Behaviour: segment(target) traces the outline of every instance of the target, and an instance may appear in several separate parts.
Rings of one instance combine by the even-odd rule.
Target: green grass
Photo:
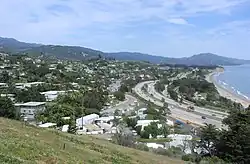
[[[30,126],[26,126],[21,122],[0,118],[0,164],[31,164],[35,163],[42,164],[59,164],[64,163],[71,164],[103,164],[107,163],[122,164],[137,164],[141,163],[146,164],[155,164],[159,163],[164,164],[175,164],[184,163],[184,162],[176,159],[172,159],[165,156],[156,155],[152,153],[140,151],[135,149],[132,149],[113,144],[107,141],[91,136],[77,136],[59,132],[58,131],[42,129]]]

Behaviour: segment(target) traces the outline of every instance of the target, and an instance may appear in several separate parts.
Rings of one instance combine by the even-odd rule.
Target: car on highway
[[[206,117],[204,116],[200,117],[203,119],[206,119]]]

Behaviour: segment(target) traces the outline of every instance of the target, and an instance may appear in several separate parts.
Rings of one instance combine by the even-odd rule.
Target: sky
[[[250,59],[250,0],[1,0],[0,11],[0,36],[14,38],[21,41],[46,44],[73,45],[88,47],[106,52],[128,51],[146,53],[159,56],[178,57],[190,56],[195,54],[207,52],[213,53],[224,56]]]

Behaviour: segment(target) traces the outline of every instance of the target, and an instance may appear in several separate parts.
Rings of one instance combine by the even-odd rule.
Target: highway
[[[163,102],[161,102],[161,99],[164,98],[165,100],[172,108],[170,108],[172,117],[178,119],[185,121],[187,121],[187,120],[194,124],[202,126],[206,123],[215,125],[217,128],[221,128],[223,127],[221,121],[224,116],[220,115],[216,116],[217,117],[212,116],[212,115],[214,111],[208,112],[210,111],[206,109],[205,112],[200,109],[198,109],[198,112],[188,112],[183,109],[185,109],[184,106],[180,106],[178,103],[173,100],[166,97],[159,93],[154,90],[154,81],[147,81],[137,84],[134,89],[134,90],[137,95],[146,100],[149,101],[153,102],[155,105],[159,106],[163,106]],[[148,85],[148,89],[146,94],[143,90],[142,92],[142,88],[146,83]],[[200,118],[203,116],[205,116],[210,116],[205,119]],[[150,95],[152,94],[153,96]]]
[[[153,94],[154,97],[160,100],[162,100],[163,97],[167,103],[168,101],[168,103],[179,107],[185,109],[186,109],[192,104],[189,102],[184,100],[184,102],[187,104],[180,104],[177,102],[169,98],[165,95],[161,94],[155,90],[154,86],[155,82],[151,81],[150,81],[147,83],[148,87],[148,92],[149,94]],[[206,108],[195,106],[193,102],[192,105],[195,109],[195,113],[196,113],[207,116],[207,117],[211,117],[213,115],[214,118],[217,118],[217,120],[221,120],[225,118],[225,117],[229,114],[224,112],[218,111],[217,111]]]

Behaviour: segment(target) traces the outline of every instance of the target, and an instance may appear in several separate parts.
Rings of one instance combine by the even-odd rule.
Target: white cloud
[[[173,44],[180,45],[177,47],[185,47],[186,40],[190,40],[190,46],[183,50],[191,52],[190,47],[195,47],[192,52],[206,46],[204,45],[197,48],[195,45],[200,41],[200,34],[204,38],[210,38],[211,34],[216,35],[220,31],[223,37],[236,36],[243,28],[249,35],[249,24],[240,25],[236,23],[229,25],[211,25],[217,27],[209,30],[200,28],[199,22],[193,22],[190,20],[205,14],[216,14],[221,15],[226,14],[227,16],[237,7],[250,0],[101,0],[29,0],[4,0],[0,6],[0,28],[0,36],[13,37],[24,41],[54,44],[75,44],[97,48],[101,47],[110,51],[118,47],[129,48],[131,46],[135,49],[136,44],[143,44],[148,41],[154,40],[155,46],[150,46],[151,43],[138,49],[153,52],[164,54],[157,51],[167,51],[167,48],[174,48]],[[176,39],[175,43],[170,43],[171,47],[164,48],[166,43]],[[128,40],[137,40],[135,45],[129,45]],[[153,30],[158,32],[157,38],[150,34]],[[140,24],[139,29],[135,30],[130,27]],[[171,28],[172,24],[176,24],[175,28]],[[143,27],[141,24],[146,24],[146,22],[148,26]],[[213,42],[209,42],[215,38],[208,41],[210,46]],[[155,25],[148,25],[152,21]],[[122,42],[122,39],[126,40],[127,42]],[[194,26],[185,26],[190,24]],[[105,41],[110,39],[110,42]],[[164,40],[166,38],[169,40]]]
[[[168,22],[175,24],[184,25],[188,25],[189,24],[185,19],[179,18],[171,18],[167,20],[169,21]]]

